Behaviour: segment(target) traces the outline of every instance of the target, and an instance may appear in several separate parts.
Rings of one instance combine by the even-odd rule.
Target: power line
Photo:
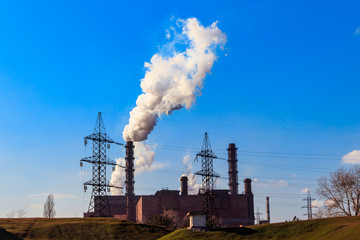
[[[238,156],[255,157],[277,158],[288,159],[316,160],[331,161],[340,161],[339,157],[341,157],[345,155],[343,154],[334,154],[312,153],[307,153],[285,152],[270,152],[262,151],[242,150],[238,150]],[[178,146],[156,145],[148,145],[156,150],[158,148],[164,150],[178,151],[182,151],[186,150],[187,151],[196,152],[196,148],[190,147]],[[226,153],[226,150],[220,149],[216,149],[215,152],[221,152]],[[307,156],[324,156],[322,157],[305,157]],[[354,158],[355,159],[348,159],[351,160],[359,160]],[[328,158],[330,157],[338,157],[336,158]],[[255,153],[253,154],[247,154],[249,153]],[[290,155],[288,156],[282,156],[284,155]],[[282,155],[280,156],[277,155]]]
[[[243,164],[252,165],[258,165],[266,167],[270,167],[284,169],[297,170],[310,171],[314,172],[316,170],[332,171],[334,169],[318,168],[313,168],[313,167],[310,169],[307,167],[296,166],[279,164],[272,164],[260,162],[251,162],[243,161],[239,160],[239,163]],[[217,159],[223,160],[227,161],[227,159],[218,157]]]
[[[288,127],[277,127],[261,126],[245,125],[236,123],[222,122],[222,125],[229,126],[233,127],[231,128],[233,129],[237,127],[240,128],[244,128],[249,129],[247,128],[256,129],[260,129],[281,130],[287,130],[304,131],[308,130],[312,131],[325,132],[334,132],[334,133],[339,131],[343,132],[360,133],[360,131],[354,131],[354,129],[339,129],[339,130],[332,128],[318,128],[320,127],[314,128],[310,128],[304,127],[300,128]],[[186,120],[182,119],[183,120],[177,120],[173,118],[167,118],[166,121],[171,122],[179,122],[183,123],[185,122],[189,123],[193,123],[193,121]],[[215,132],[211,131],[210,133],[212,134],[225,136],[236,136],[240,137],[243,135],[233,134],[225,134],[222,132]],[[202,125],[215,125],[218,123],[212,123],[208,121],[201,121],[197,120],[196,122]]]
[[[315,156],[330,156],[341,157],[345,154],[338,154],[318,153],[310,153],[290,152],[280,152],[264,151],[244,150],[238,150],[238,152],[248,153],[252,153],[271,154],[278,154],[283,155],[281,154],[292,155],[296,155]],[[173,150],[179,149],[180,150],[192,150],[196,151],[197,149],[198,148],[187,146],[181,146],[165,145],[158,144],[154,145],[147,145],[155,149],[157,148]],[[226,150],[222,149],[214,149],[214,151],[219,152],[227,152]]]
[[[148,170],[143,172],[153,172],[162,174],[175,175],[179,176],[181,172],[182,173],[184,172],[176,171],[169,172],[166,170]],[[286,183],[286,184],[280,186],[290,188],[308,187],[311,185],[312,186],[316,186],[318,185],[306,184],[296,184],[292,183],[290,184]],[[263,182],[265,183],[259,182],[254,182],[254,184],[262,184],[271,186],[273,184],[274,187],[276,187],[277,182]],[[229,178],[220,176],[219,178],[222,179],[226,179],[228,180]]]

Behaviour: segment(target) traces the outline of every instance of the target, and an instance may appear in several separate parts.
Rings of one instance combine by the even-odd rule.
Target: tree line
[[[319,186],[316,192],[321,198],[325,200],[325,204],[324,208],[319,210],[319,215],[326,216],[358,216],[360,209],[360,167],[356,165],[355,166],[347,169],[341,168],[333,172],[330,172],[329,176],[321,177],[318,181]]]
[[[43,217],[46,218],[54,218],[56,215],[54,198],[52,194],[49,194],[44,205],[43,212]],[[27,212],[23,209],[21,209],[17,211],[12,211],[7,214],[7,218],[16,218],[14,217],[20,218],[24,218]]]

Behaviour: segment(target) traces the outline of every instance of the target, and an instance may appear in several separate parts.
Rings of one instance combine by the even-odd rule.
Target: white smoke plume
[[[160,169],[168,165],[163,163],[157,164],[153,164],[154,160],[155,153],[152,148],[148,145],[142,142],[134,142],[135,147],[134,154],[135,159],[134,164],[135,169],[135,174],[137,175],[145,171]],[[121,167],[116,166],[114,171],[111,176],[110,184],[120,187],[124,187],[125,177],[125,169]],[[111,195],[122,195],[125,189],[111,188]],[[124,166],[126,163],[124,158],[117,158],[116,161],[117,165]]]
[[[110,184],[119,187],[124,188],[125,178],[125,172],[124,168],[118,167],[120,166],[115,166],[115,172],[114,170],[111,176]],[[111,188],[111,194],[114,195],[122,195],[125,189],[113,188]],[[124,166],[125,166],[125,159],[123,158],[117,158],[116,161],[117,165]]]
[[[188,193],[191,194],[197,194],[199,190],[200,186],[201,185],[196,183],[196,178],[193,172],[192,171],[192,166],[190,158],[190,155],[185,155],[182,161],[185,167],[185,172],[181,175],[183,176],[187,176],[188,178]]]
[[[145,63],[146,72],[144,77],[141,81],[142,94],[139,95],[136,102],[136,106],[130,113],[129,123],[125,127],[123,133],[123,137],[125,141],[135,141],[135,174],[151,170],[160,169],[166,166],[166,163],[154,164],[154,158],[155,152],[147,145],[141,142],[147,139],[148,135],[152,131],[156,124],[157,119],[164,114],[171,114],[173,110],[178,110],[184,107],[189,109],[195,101],[197,95],[200,95],[204,79],[211,69],[216,58],[216,48],[223,47],[226,42],[226,36],[217,26],[217,21],[207,27],[202,26],[196,18],[191,18],[184,20],[177,20],[181,27],[181,33],[174,33],[175,39],[163,47],[167,50],[156,54],[151,58],[150,62]],[[110,183],[114,185],[124,187],[125,173],[124,168],[116,167],[115,172],[113,172]],[[189,172],[189,192],[192,192],[191,188],[196,186],[195,179]],[[179,43],[186,43],[185,51],[177,51],[174,46]],[[112,188],[112,195],[122,194],[124,190]],[[118,165],[125,165],[125,159],[117,159]],[[169,39],[171,36],[168,30],[165,38]],[[175,32],[175,28],[171,27],[170,29]]]
[[[135,142],[134,145],[135,145],[134,154],[135,159],[134,166],[135,170],[136,168],[135,174],[138,174],[144,171],[152,170],[152,166],[154,161],[155,151],[148,145],[143,142]]]
[[[195,101],[197,95],[201,95],[201,90],[203,86],[203,81],[207,73],[210,73],[214,62],[216,59],[216,49],[223,46],[226,42],[226,36],[217,26],[217,21],[207,27],[202,26],[196,18],[191,18],[184,20],[177,21],[182,26],[181,33],[177,35],[174,43],[166,45],[171,48],[166,50],[172,54],[170,56],[160,53],[154,54],[149,63],[145,63],[146,72],[144,77],[141,81],[141,88],[143,93],[139,95],[136,102],[136,106],[130,113],[129,123],[125,127],[123,133],[123,137],[125,141],[141,141],[146,140],[150,132],[154,129],[158,117],[164,114],[171,114],[173,110],[178,110],[184,107],[189,109]],[[175,43],[180,40],[186,43],[186,49],[179,53],[175,48]]]

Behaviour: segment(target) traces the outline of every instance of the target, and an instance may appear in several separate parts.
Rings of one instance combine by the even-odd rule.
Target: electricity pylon
[[[256,217],[257,224],[260,225],[260,215],[262,215],[261,211],[260,213],[258,206],[257,208]]]
[[[202,176],[202,185],[198,192],[203,196],[203,203],[202,210],[208,215],[216,214],[215,198],[214,191],[214,184],[215,178],[220,177],[220,175],[216,173],[213,169],[213,159],[218,157],[213,153],[208,136],[206,131],[203,142],[202,149],[196,156],[195,161],[201,160],[201,170],[194,173],[196,175]]]
[[[311,220],[312,218],[312,210],[313,206],[312,205],[312,201],[316,199],[311,198],[310,191],[308,190],[307,198],[303,199],[303,201],[307,201],[307,205],[302,207],[303,208],[307,208],[307,214],[303,214],[306,215],[308,216],[308,220]]]
[[[93,141],[93,155],[89,157],[82,158],[80,161],[80,166],[83,166],[83,162],[86,162],[92,164],[92,179],[84,183],[84,191],[86,191],[88,186],[92,186],[92,190],[90,202],[88,210],[89,216],[94,217],[110,217],[111,213],[108,199],[106,190],[110,191],[110,188],[122,188],[109,184],[106,178],[106,165],[113,165],[113,171],[115,166],[124,167],[117,165],[115,161],[107,157],[107,149],[109,149],[111,144],[123,145],[123,144],[116,142],[109,137],[106,133],[105,128],[101,114],[99,111],[98,116],[93,133],[94,134],[89,135],[84,138],[84,143],[86,147],[88,139],[89,140]]]

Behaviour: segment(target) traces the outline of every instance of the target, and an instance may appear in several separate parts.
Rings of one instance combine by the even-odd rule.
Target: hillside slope
[[[163,227],[136,223],[109,218],[73,218],[55,219],[33,218],[22,218],[20,219],[0,219],[0,239],[60,239],[64,240],[69,239],[84,239],[88,240],[97,239],[101,240],[118,239],[157,239],[171,232]]]
[[[306,221],[300,221],[274,224],[257,226],[252,226],[248,228],[242,228],[242,231],[238,228],[230,229],[224,229],[216,231],[206,232],[192,232],[184,229],[176,231],[165,236],[159,239],[163,240],[198,239],[219,239],[223,240],[234,239],[239,239],[243,240],[247,239],[251,240],[260,239],[303,240],[360,240],[360,217],[340,217],[338,218],[319,219]]]

